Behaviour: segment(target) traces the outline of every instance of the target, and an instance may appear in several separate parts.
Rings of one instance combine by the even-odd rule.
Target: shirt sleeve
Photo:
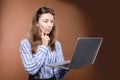
[[[57,41],[56,44],[56,50],[57,58],[56,62],[63,62],[64,61],[63,50],[62,52],[62,47],[59,41]],[[63,70],[59,68],[54,68],[55,77],[58,79],[56,80],[58,80],[62,79],[64,75],[63,74]]]
[[[32,75],[36,74],[44,63],[45,62],[45,58],[47,54],[48,49],[46,48],[48,47],[42,46],[44,45],[38,46],[38,47],[37,51],[35,55],[32,55],[32,54],[29,47],[31,46],[28,46],[28,41],[24,40],[22,40],[20,44],[20,52],[22,60],[24,67],[24,68],[26,71],[27,72]]]
[[[56,62],[63,62],[64,61],[63,50],[62,52],[62,47],[59,41],[56,41],[56,48],[57,54],[57,58]]]

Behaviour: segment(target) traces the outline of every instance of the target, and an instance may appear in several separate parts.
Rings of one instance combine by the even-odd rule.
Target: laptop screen
[[[73,68],[77,68],[92,64],[93,64],[95,60],[97,55],[103,39],[102,37],[81,37],[79,38],[78,38],[75,48],[71,61],[70,65],[70,69]]]

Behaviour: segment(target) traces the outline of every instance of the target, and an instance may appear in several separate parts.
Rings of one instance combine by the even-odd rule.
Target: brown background
[[[19,43],[21,39],[25,37],[29,27],[31,23],[31,19],[33,15],[38,8],[42,6],[46,6],[54,8],[56,13],[56,25],[58,26],[59,32],[58,40],[61,42],[64,54],[66,60],[71,58],[75,42],[77,37],[80,36],[102,36],[104,39],[98,55],[94,65],[88,66],[80,69],[74,70],[72,70],[66,75],[65,80],[119,80],[120,65],[119,53],[120,55],[120,50],[119,46],[120,46],[119,30],[120,24],[119,26],[120,18],[120,9],[119,2],[116,0],[111,1],[109,0],[57,0],[0,0],[0,80],[27,80],[27,73],[24,71],[19,51]]]

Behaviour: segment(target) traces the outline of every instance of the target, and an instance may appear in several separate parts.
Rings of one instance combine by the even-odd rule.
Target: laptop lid
[[[75,68],[79,68],[84,66],[89,65],[94,63],[99,50],[103,39],[102,37],[79,37],[76,43],[76,44],[73,55],[71,61],[70,66],[69,64],[69,69]]]
[[[55,67],[64,69],[69,70],[73,68],[79,68],[84,66],[89,65],[94,63],[99,50],[103,39],[102,37],[79,37],[76,42],[76,44],[74,48],[73,56],[72,56],[71,60],[69,60],[62,62],[51,64],[47,64],[47,66],[51,67]],[[67,66],[63,66],[67,64],[68,64],[70,65]]]

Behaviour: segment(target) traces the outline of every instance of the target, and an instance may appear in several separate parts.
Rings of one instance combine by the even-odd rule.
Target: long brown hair
[[[31,45],[32,49],[31,51],[33,54],[36,53],[38,45],[41,45],[42,44],[41,37],[39,33],[39,30],[37,26],[36,25],[36,24],[38,21],[41,15],[45,13],[49,13],[53,15],[55,20],[55,14],[53,9],[45,7],[40,7],[42,8],[39,8],[33,17],[32,22],[32,24],[29,31],[28,35],[28,39]],[[55,50],[55,37],[56,27],[54,23],[53,28],[49,35],[50,39],[49,45],[52,52],[53,51]]]

